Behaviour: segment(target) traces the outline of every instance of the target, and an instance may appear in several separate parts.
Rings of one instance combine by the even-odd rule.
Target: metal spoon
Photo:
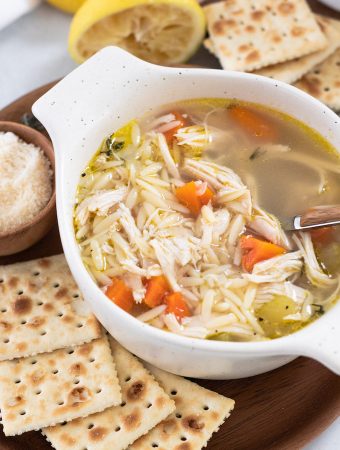
[[[325,205],[321,206],[318,206],[308,209],[304,214],[294,217],[290,226],[286,227],[287,231],[301,230],[302,231],[322,227],[338,225],[340,224],[340,205]]]

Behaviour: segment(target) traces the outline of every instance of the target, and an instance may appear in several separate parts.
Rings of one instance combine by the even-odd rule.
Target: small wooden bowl
[[[0,132],[12,132],[24,141],[39,147],[43,151],[50,162],[53,173],[53,189],[51,197],[47,204],[31,221],[26,223],[10,233],[0,233],[0,256],[10,255],[26,249],[34,244],[42,238],[51,228],[55,222],[56,218],[56,198],[54,180],[55,161],[53,148],[51,142],[42,134],[34,129],[15,122],[0,121]],[[0,206],[0,215],[1,213],[1,204]]]

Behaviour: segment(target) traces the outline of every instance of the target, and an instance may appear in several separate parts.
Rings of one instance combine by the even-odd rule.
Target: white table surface
[[[64,14],[49,6],[43,4],[36,9],[0,31],[0,109],[20,96],[41,85],[64,76],[76,66],[67,53],[67,37],[71,16]],[[304,450],[340,450],[340,417],[335,423]]]

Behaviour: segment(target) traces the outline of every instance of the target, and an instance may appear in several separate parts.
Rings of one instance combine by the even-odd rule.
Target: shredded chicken
[[[216,199],[217,203],[227,206],[230,209],[237,212],[243,212],[246,216],[250,216],[252,209],[250,193],[237,174],[230,169],[207,161],[197,161],[192,159],[186,158],[182,167],[182,171],[189,176],[193,176],[197,179],[206,181],[213,189],[217,190]]]
[[[336,281],[327,275],[323,270],[316,257],[313,244],[309,233],[305,232],[294,236],[293,238],[296,244],[300,250],[304,259],[306,274],[309,280],[313,285],[322,287],[327,286],[333,285]]]
[[[123,275],[123,279],[127,285],[132,291],[134,299],[136,303],[141,303],[145,296],[146,290],[146,289],[142,281],[142,276],[128,272]]]
[[[76,218],[80,225],[85,225],[85,224],[89,218],[90,213],[94,213],[95,212],[99,215],[107,215],[110,208],[111,208],[123,200],[127,192],[127,186],[121,186],[116,189],[101,191],[96,192],[96,193],[89,197],[84,199],[78,206],[76,210]]]
[[[177,140],[178,145],[187,145],[194,148],[203,148],[207,146],[211,141],[211,137],[207,127],[197,125],[195,126],[191,126],[179,129],[176,134]]]
[[[247,279],[255,283],[272,283],[283,282],[294,274],[300,273],[303,265],[301,259],[302,255],[302,251],[297,251],[288,253],[265,260],[254,265],[252,273],[242,275]]]
[[[276,217],[268,213],[262,209],[257,206],[254,206],[253,211],[253,216],[247,224],[249,228],[273,243],[283,246],[287,249],[291,249],[291,245],[289,240],[287,236],[283,230],[280,223]]]

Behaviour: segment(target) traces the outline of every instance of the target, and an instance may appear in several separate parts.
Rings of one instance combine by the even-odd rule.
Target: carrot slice
[[[179,123],[177,126],[163,133],[168,144],[172,142],[174,138],[174,136],[180,128],[182,128],[186,126],[187,124],[187,120],[178,112],[172,112],[172,113],[175,117],[175,121],[178,121]]]
[[[129,312],[132,310],[134,303],[133,295],[132,294],[132,290],[121,280],[117,278],[112,278],[112,284],[107,288],[106,292],[106,296],[118,306],[124,310],[124,311]]]
[[[268,122],[265,118],[253,111],[249,109],[242,106],[236,106],[236,105],[229,108],[228,111],[230,116],[233,120],[236,123],[251,136],[268,141],[274,141],[278,136],[277,130],[272,123]]]
[[[170,294],[165,297],[165,304],[167,305],[167,309],[166,312],[170,314],[171,313],[172,313],[179,319],[186,317],[191,315],[187,304],[184,298],[181,293],[177,292]]]
[[[197,194],[196,182],[192,181],[176,189],[176,195],[179,201],[191,211],[194,215],[198,215],[201,209],[201,204],[199,198]]]
[[[169,287],[168,282],[165,276],[161,275],[162,276],[156,276],[147,281],[147,287],[146,294],[144,298],[144,302],[148,307],[153,308],[161,304],[166,294],[169,293]]]
[[[261,261],[263,261],[282,254],[286,253],[286,249],[282,247],[267,241],[260,240],[250,235],[242,235],[240,241],[240,245],[242,252],[242,266],[245,271],[251,272],[255,264]]]
[[[312,229],[310,232],[311,238],[314,244],[318,244],[325,245],[329,244],[333,239],[334,238],[334,234],[335,227],[331,226],[327,227],[323,227]]]
[[[200,189],[194,181],[191,181],[180,187],[176,189],[176,195],[179,201],[191,211],[193,215],[198,215],[203,205],[209,204],[209,201],[213,199],[213,193],[207,186],[204,192],[200,193]]]

